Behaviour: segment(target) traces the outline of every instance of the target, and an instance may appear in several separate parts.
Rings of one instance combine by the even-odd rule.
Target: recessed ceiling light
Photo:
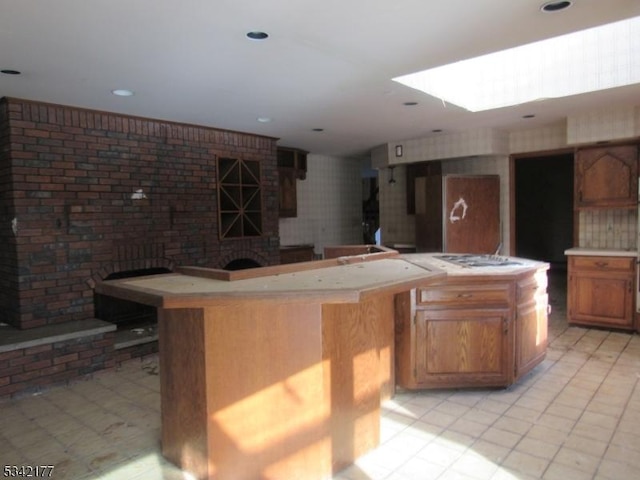
[[[406,106],[414,106],[418,105],[418,102],[404,102],[403,105]]]
[[[132,96],[134,95],[134,92],[130,90],[126,89],[115,89],[110,92],[113,94],[113,95],[125,97]]]
[[[254,40],[263,40],[267,39],[269,35],[267,33],[260,31],[251,31],[246,34],[246,35],[249,39]]]
[[[269,117],[257,117],[257,119],[256,120],[261,123],[268,123],[272,121],[273,120]]]
[[[312,131],[317,132],[322,132],[325,130],[322,128],[313,128]]]
[[[572,1],[552,1],[546,3],[541,6],[541,10],[544,12],[555,12],[560,11],[566,9],[572,5]]]
[[[433,129],[432,132],[434,133],[438,133],[442,132],[442,129]]]
[[[10,69],[2,69],[0,72],[1,73],[9,75],[20,75],[21,73],[21,72],[16,70]]]

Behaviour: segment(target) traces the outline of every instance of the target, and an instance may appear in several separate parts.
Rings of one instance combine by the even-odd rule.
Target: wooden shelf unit
[[[221,239],[231,238],[254,237],[262,235],[262,191],[260,169],[260,162],[230,158],[218,158],[219,186],[218,191],[219,235]]]

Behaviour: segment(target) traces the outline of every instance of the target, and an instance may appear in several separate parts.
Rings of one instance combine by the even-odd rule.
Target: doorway
[[[559,155],[519,158],[515,159],[515,250],[517,256],[544,261],[558,268],[566,267],[566,258],[564,251],[573,246],[573,169],[573,154],[559,154]]]
[[[566,307],[567,283],[567,258],[563,252],[573,246],[574,236],[573,192],[574,186],[574,156],[573,152],[513,158],[514,180],[512,184],[515,192],[512,207],[515,219],[514,251],[516,256],[548,262],[551,266],[548,273],[550,302],[556,310],[564,311]]]

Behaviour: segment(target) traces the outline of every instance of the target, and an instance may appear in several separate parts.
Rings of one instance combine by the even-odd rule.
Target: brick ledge
[[[98,319],[93,318],[79,321],[72,321],[24,330],[20,330],[5,324],[0,324],[0,353],[21,349],[79,338],[115,331],[117,325]]]

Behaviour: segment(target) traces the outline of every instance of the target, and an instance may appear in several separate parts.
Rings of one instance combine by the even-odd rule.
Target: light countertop
[[[515,261],[508,266],[472,267],[456,264],[440,259],[437,254],[412,254],[400,255],[392,251],[295,264],[242,270],[243,277],[235,279],[216,278],[218,270],[186,268],[179,273],[166,274],[105,281],[96,285],[96,292],[145,304],[168,308],[186,308],[192,305],[210,305],[249,300],[299,302],[314,298],[327,303],[357,302],[364,295],[372,295],[380,293],[395,293],[435,282],[449,275],[459,277],[476,277],[493,276],[501,278],[514,277],[549,266],[545,263],[520,258],[504,257]]]
[[[403,254],[402,258],[415,265],[421,266],[425,268],[435,268],[445,272],[450,276],[468,276],[472,277],[489,276],[495,276],[496,278],[514,276],[537,269],[544,268],[548,268],[548,263],[522,258],[501,256],[501,258],[512,260],[514,264],[502,266],[497,265],[493,266],[471,267],[457,264],[438,258],[447,254],[439,253],[418,253],[416,254]]]
[[[634,249],[635,250],[621,249],[610,249],[588,248],[575,247],[565,250],[565,255],[588,256],[609,256],[632,257],[638,257],[638,251]]]

